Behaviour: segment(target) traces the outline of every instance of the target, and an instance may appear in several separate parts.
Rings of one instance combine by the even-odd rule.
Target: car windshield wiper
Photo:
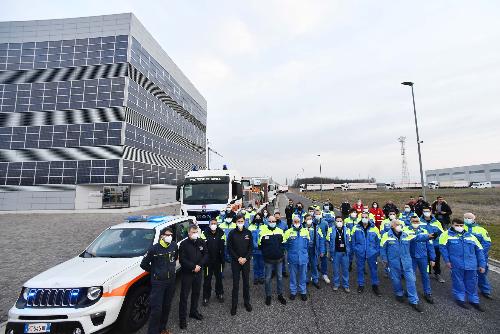
[[[97,256],[93,254],[86,250],[85,250],[83,254],[83,255],[87,254],[91,256],[89,257],[95,257]]]

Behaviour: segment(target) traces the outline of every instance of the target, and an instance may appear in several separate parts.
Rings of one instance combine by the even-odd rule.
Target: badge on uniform
[[[265,236],[264,239],[269,239],[269,236]]]
[[[203,246],[199,246],[200,251],[203,251]]]

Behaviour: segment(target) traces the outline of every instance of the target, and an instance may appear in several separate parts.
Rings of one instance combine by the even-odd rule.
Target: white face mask
[[[474,223],[474,220],[470,218],[464,218],[464,223],[469,225]]]
[[[363,211],[364,213],[368,213],[369,210],[368,209],[364,209]]]
[[[375,204],[374,203],[373,208],[377,208],[378,206],[379,205]]]
[[[358,201],[357,204],[360,205],[363,203],[360,201]]]
[[[317,220],[321,219],[321,215],[315,215],[315,217]]]
[[[368,224],[368,218],[362,218],[362,223],[366,224],[367,222]]]
[[[392,220],[393,220],[397,217],[393,214],[391,214],[390,216],[389,214],[389,219]]]
[[[354,213],[350,215],[352,219],[353,217],[353,219],[357,218],[357,214],[355,213]]]
[[[237,223],[237,225],[238,229],[242,230],[244,226],[244,223]]]
[[[463,226],[457,227],[459,226],[455,226],[454,228],[456,232],[461,233],[464,231],[464,227]]]
[[[273,223],[270,222],[269,225],[270,228],[275,228],[276,227],[276,223],[275,222]]]
[[[198,239],[199,235],[198,236],[198,232],[196,232],[191,235],[191,239],[194,240]]]
[[[310,226],[312,225],[312,220],[307,220],[306,223],[309,227]]]
[[[292,225],[296,228],[299,228],[300,227],[300,223],[295,223]]]
[[[409,207],[405,207],[404,211],[406,212],[410,212],[411,210]]]
[[[244,215],[247,213],[245,210],[241,210],[241,214]]]
[[[394,229],[396,232],[401,232],[402,228],[402,226],[400,225],[396,225]]]
[[[430,217],[431,216],[431,212],[427,211],[422,213],[425,215],[423,216],[427,217]]]
[[[163,242],[170,243],[172,242],[172,236],[170,235],[168,236],[164,236],[163,240],[165,241]]]
[[[210,227],[211,230],[214,231],[217,229],[217,225],[213,224],[211,224]]]
[[[412,227],[415,229],[418,229],[420,225],[419,223],[412,223]]]
[[[226,218],[225,221],[227,223],[229,223],[233,220],[230,218]]]
[[[337,227],[340,228],[343,226],[343,222],[337,221],[336,224]]]

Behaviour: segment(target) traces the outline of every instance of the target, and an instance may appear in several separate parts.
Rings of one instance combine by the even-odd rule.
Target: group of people
[[[259,213],[251,206],[236,211],[229,207],[209,222],[209,228],[202,232],[196,224],[189,227],[188,236],[178,247],[172,240],[172,229],[168,227],[161,232],[160,242],[152,246],[140,266],[152,275],[150,334],[169,333],[166,328],[175,281],[175,261],[178,256],[181,267],[181,289],[179,307],[180,329],[187,328],[187,301],[190,293],[191,299],[189,317],[199,320],[204,319],[197,308],[203,281],[202,306],[210,304],[213,276],[215,279],[215,297],[219,302],[224,303],[223,277],[225,264],[230,263],[232,276],[231,315],[237,314],[240,280],[242,284],[244,307],[248,313],[252,311],[249,287],[252,261],[253,285],[264,284],[265,304],[271,306],[273,293],[272,282],[275,276],[278,303],[285,304],[283,277],[289,277],[289,300],[295,300],[299,295],[301,300],[306,301],[308,284],[320,289],[320,277],[336,291],[340,289],[350,294],[349,278],[353,261],[356,266],[357,292],[364,293],[368,273],[373,293],[380,297],[378,270],[378,263],[384,264],[385,275],[390,278],[396,300],[403,303],[407,299],[412,308],[419,312],[423,312],[416,289],[416,271],[420,272],[425,302],[434,303],[429,274],[432,268],[437,281],[444,283],[440,269],[441,256],[451,272],[453,297],[459,306],[468,308],[466,302],[479,311],[484,311],[479,302],[478,288],[484,297],[491,298],[491,288],[487,279],[488,255],[491,240],[486,230],[477,224],[475,214],[465,213],[463,219],[451,218],[452,210],[441,196],[431,206],[420,196],[418,200],[410,199],[401,212],[392,201],[380,208],[376,201],[368,208],[359,199],[352,207],[346,200],[342,203],[338,215],[331,202],[304,208],[302,203],[289,200],[283,220],[278,209],[272,215],[266,208]],[[328,274],[328,262],[332,263],[332,281]],[[368,263],[368,272],[364,268]]]

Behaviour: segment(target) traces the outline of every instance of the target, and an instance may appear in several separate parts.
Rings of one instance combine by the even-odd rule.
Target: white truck
[[[242,179],[239,173],[234,170],[206,170],[192,171],[188,172],[182,185],[178,186],[177,190],[176,199],[181,202],[180,215],[194,216],[202,228],[207,226],[210,220],[218,216],[221,210],[223,210],[229,205],[233,205],[235,211],[239,210],[242,206],[243,202],[243,192]]]
[[[471,188],[478,189],[483,189],[492,188],[492,186],[491,182],[474,182],[471,186]]]
[[[385,188],[389,190],[398,189],[418,189],[422,187],[421,183],[420,182],[416,182],[400,183],[393,182],[391,183],[387,183],[385,184]]]
[[[355,190],[377,190],[377,184],[375,183],[345,183],[343,184],[342,185],[342,191]]]
[[[339,184],[322,184],[324,185],[318,184],[302,184],[300,185],[299,186],[299,190],[300,192],[313,191],[333,191],[336,189],[341,189],[343,185]]]
[[[26,333],[64,333],[79,334],[102,333],[114,327],[118,333],[135,333],[147,322],[149,315],[150,280],[149,274],[139,267],[147,250],[154,244],[158,242],[161,230],[169,225],[173,230],[173,239],[179,244],[186,239],[189,225],[195,222],[195,217],[179,216],[153,216],[151,217],[132,217],[126,222],[112,226],[103,231],[85,250],[75,257],[43,272],[25,282],[15,305],[9,310],[5,333],[9,334]],[[181,267],[177,261],[177,270]]]
[[[467,188],[471,185],[469,181],[461,180],[455,180],[453,181],[432,181],[428,182],[428,186],[430,189],[449,188]]]
[[[290,190],[289,189],[288,185],[279,185],[278,188],[278,193],[286,193]]]

